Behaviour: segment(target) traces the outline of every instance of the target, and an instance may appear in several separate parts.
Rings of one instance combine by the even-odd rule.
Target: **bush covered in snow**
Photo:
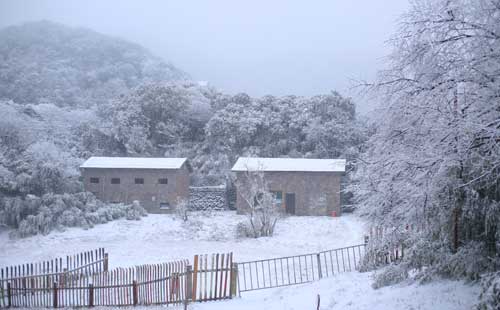
[[[239,222],[236,226],[235,231],[236,229],[236,237],[239,239],[254,237],[254,234],[249,222],[247,221],[242,221],[244,222]]]
[[[132,220],[137,220],[146,215],[146,211],[136,202],[130,205],[116,204],[104,204],[96,199],[91,193],[85,192],[71,194],[46,194],[40,197],[32,195],[28,195],[24,200],[18,197],[12,198],[8,198],[4,197],[0,202],[0,223],[16,228],[16,233],[22,237],[38,234],[46,234],[55,229],[61,229],[65,227],[78,227],[89,228],[97,224],[105,223],[120,218],[126,218]]]
[[[484,275],[482,281],[481,280],[482,291],[480,295],[481,302],[479,304],[477,308],[479,310],[495,310],[500,309],[500,272],[495,272]]]
[[[393,285],[402,282],[408,278],[408,272],[406,268],[403,268],[399,265],[390,265],[385,268],[374,274],[374,281],[372,285],[373,288],[376,289],[383,287]]]

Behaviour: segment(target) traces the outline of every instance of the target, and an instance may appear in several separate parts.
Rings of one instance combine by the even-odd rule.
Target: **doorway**
[[[285,199],[286,213],[289,214],[295,214],[295,193],[286,193],[285,195]]]

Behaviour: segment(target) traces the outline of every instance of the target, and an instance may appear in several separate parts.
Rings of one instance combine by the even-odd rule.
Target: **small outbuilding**
[[[191,168],[186,158],[150,158],[128,157],[91,157],[80,166],[83,179],[85,190],[91,192],[100,200],[111,203],[131,203],[136,200],[150,213],[170,213],[178,203],[189,198],[189,176]]]
[[[316,159],[294,158],[272,158],[240,157],[234,165],[232,169],[236,176],[236,208],[239,213],[244,213],[248,206],[240,193],[248,183],[246,175],[253,172],[262,173],[268,190],[274,195],[276,203],[288,214],[301,215],[329,215],[338,216],[341,212],[340,186],[342,177],[345,173],[346,159]]]

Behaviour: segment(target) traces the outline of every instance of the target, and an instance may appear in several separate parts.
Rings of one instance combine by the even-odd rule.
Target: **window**
[[[168,184],[168,179],[166,178],[162,178],[158,179],[158,184]]]
[[[144,184],[144,178],[135,178],[135,184]]]
[[[272,194],[274,198],[274,202],[277,206],[281,206],[283,202],[283,192],[281,191],[271,191],[271,195]]]
[[[99,178],[95,177],[91,177],[90,179],[90,183],[96,184],[99,183]]]
[[[167,202],[161,202],[160,205],[160,209],[167,210],[171,209],[170,208],[170,204]]]
[[[120,184],[120,178],[111,178],[111,184]]]

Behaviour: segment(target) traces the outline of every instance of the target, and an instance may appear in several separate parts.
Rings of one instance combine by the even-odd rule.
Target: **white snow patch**
[[[320,309],[387,310],[414,309],[424,310],[429,309],[450,310],[471,309],[476,302],[479,291],[479,286],[466,284],[464,282],[444,280],[438,281],[423,285],[415,284],[403,284],[386,287],[376,290],[371,287],[372,279],[372,273],[364,273],[352,272],[341,274],[309,284],[272,289],[243,293],[241,297],[227,302],[214,302],[202,304],[192,304],[190,309],[209,310],[213,309],[222,310],[231,309],[252,310],[256,309],[291,310],[316,309],[317,294],[320,294]]]
[[[152,158],[130,157],[97,157],[93,156],[84,162],[79,168],[120,168],[143,169],[179,169],[183,165],[187,158]]]
[[[346,159],[320,159],[298,158],[270,158],[248,157],[240,157],[234,165],[231,171],[291,171],[298,172],[296,171],[305,172],[345,172]]]

